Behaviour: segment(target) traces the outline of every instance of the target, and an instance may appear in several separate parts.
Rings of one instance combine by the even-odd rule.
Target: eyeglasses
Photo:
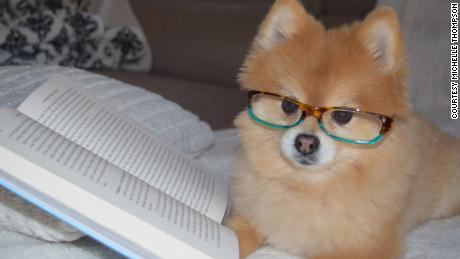
[[[347,143],[358,144],[375,144],[381,141],[386,133],[390,131],[393,122],[393,118],[383,115],[352,108],[342,107],[316,107],[304,104],[292,98],[272,93],[260,91],[248,91],[248,113],[250,118],[256,122],[269,127],[279,129],[288,129],[300,125],[307,116],[312,116],[317,119],[320,129],[333,139]]]

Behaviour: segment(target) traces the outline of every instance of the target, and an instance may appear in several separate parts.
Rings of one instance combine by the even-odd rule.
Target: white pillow
[[[85,88],[99,98],[133,119],[163,139],[184,152],[193,156],[197,156],[212,145],[214,137],[209,125],[190,112],[182,108],[177,104],[164,98],[158,94],[152,93],[138,87],[97,74],[78,69],[55,66],[10,66],[8,67],[0,67],[0,107],[5,106],[16,107],[35,89],[42,84],[50,77],[58,74],[66,77],[85,86]]]
[[[50,77],[57,74],[62,75],[81,84],[94,95],[133,119],[167,142],[173,145],[184,152],[196,157],[210,147],[214,141],[214,136],[208,124],[199,120],[197,116],[182,108],[178,105],[158,95],[134,86],[96,74],[77,69],[52,66],[11,66],[0,68],[0,107],[5,106],[16,107],[35,89],[46,81]],[[75,240],[81,237],[81,233],[32,206],[15,196],[0,187],[0,228],[20,233],[50,241],[68,241]]]

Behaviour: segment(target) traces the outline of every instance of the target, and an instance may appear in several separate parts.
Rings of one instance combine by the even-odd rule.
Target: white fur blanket
[[[405,259],[456,259],[460,258],[460,216],[448,219],[432,221],[424,224],[409,234],[406,240],[408,248]],[[216,143],[212,149],[207,151],[204,155],[200,156],[199,160],[203,163],[214,169],[227,179],[229,175],[229,168],[231,168],[233,158],[235,150],[239,144],[237,132],[235,129],[216,132]],[[261,248],[247,259],[301,259],[297,257],[289,255],[281,251],[276,250],[268,246]]]
[[[408,249],[404,259],[456,259],[460,258],[460,216],[453,218],[429,222],[414,230],[406,239]],[[268,246],[260,249],[250,256],[248,259],[301,259],[298,257],[292,256]]]
[[[77,241],[60,243],[52,243],[4,230],[0,232],[0,258],[26,258],[45,259],[64,258],[68,259],[105,258],[120,258],[117,254],[87,238],[83,238]],[[407,237],[408,249],[405,259],[437,259],[441,258],[446,259],[455,259],[460,258],[460,216],[454,218],[429,222],[423,225],[414,231]],[[238,144],[238,138],[236,130],[226,130],[224,131],[216,132],[216,142],[213,147],[198,158],[200,161],[216,171],[222,177],[228,179],[234,152]],[[250,259],[296,259],[298,258],[276,250],[270,247],[263,247],[250,256]]]

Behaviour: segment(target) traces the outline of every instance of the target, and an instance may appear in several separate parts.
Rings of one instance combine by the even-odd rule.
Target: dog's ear
[[[404,46],[397,16],[394,10],[388,7],[382,7],[370,13],[358,27],[358,34],[359,40],[365,47],[371,57],[379,68],[383,73],[394,71],[401,67],[404,59]]]
[[[268,50],[292,37],[296,33],[302,30],[308,30],[308,23],[317,23],[313,17],[307,13],[302,4],[297,0],[277,0],[272,6],[270,10],[261,24],[258,32],[253,43],[253,50],[257,51],[260,50]]]

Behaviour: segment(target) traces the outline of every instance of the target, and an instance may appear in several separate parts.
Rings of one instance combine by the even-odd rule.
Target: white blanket
[[[448,219],[432,221],[421,226],[408,235],[407,240],[406,239],[408,248],[405,259],[456,259],[460,258],[460,216]],[[239,141],[236,129],[220,131],[215,134],[216,138],[216,143],[214,147],[199,158],[199,160],[215,170],[220,174],[227,179],[232,165],[232,160]],[[301,259],[297,257],[289,255],[281,251],[276,250],[271,247],[263,247],[250,256],[249,259]]]
[[[428,222],[418,228],[408,235],[406,240],[408,249],[406,254],[405,259],[456,259],[460,258],[460,216],[452,218]],[[210,167],[214,169],[228,179],[229,174],[232,164],[232,160],[236,149],[239,144],[239,140],[235,129],[216,132],[216,143],[214,147],[199,158],[201,162],[205,163]],[[247,259],[301,259],[285,253],[269,246],[260,248]]]
[[[429,222],[421,226],[415,230],[406,238],[407,244],[407,252],[404,258],[407,259],[456,259],[460,258],[460,216],[453,218]],[[298,257],[289,255],[281,251],[275,249],[269,246],[261,248],[249,257],[248,259],[301,259]]]
[[[119,256],[105,247],[86,237],[74,242],[58,243],[52,243],[8,231],[0,231],[0,258],[24,258],[47,259],[62,258],[71,259],[76,258],[80,259],[93,258],[119,258]],[[460,217],[429,222],[423,225],[414,231],[407,237],[408,251],[405,258],[410,259],[420,258],[427,259],[455,259],[460,258]],[[202,163],[215,170],[216,174],[228,180],[230,175],[234,153],[239,143],[236,130],[232,129],[217,132],[215,145],[198,158]],[[250,259],[296,259],[298,258],[269,247],[263,247],[250,256]]]
[[[108,258],[112,259],[123,258],[109,249],[101,245],[87,237],[71,242],[50,242],[16,233],[14,231],[0,230],[0,259],[7,258],[62,259],[60,258],[73,259]],[[202,163],[215,170],[219,176],[228,180],[231,171],[231,167],[234,151],[238,145],[238,141],[235,130],[227,130],[216,133],[217,138],[214,147],[198,158]],[[27,215],[15,214],[15,210],[3,210],[3,206],[8,206],[8,204],[0,203],[0,213],[7,211],[13,217],[18,217],[10,222],[16,225],[2,226],[10,230],[17,228],[19,224],[23,224],[22,227],[29,227],[35,229],[29,233],[35,233],[39,232],[41,238],[45,237],[49,240],[61,240],[66,239],[70,240],[73,236],[78,236],[78,233],[72,233],[66,236],[62,236],[62,231],[57,231],[55,227],[63,227],[62,223],[56,221],[51,218],[31,219],[30,215],[37,215],[37,217],[47,217],[41,213],[27,213]],[[17,209],[17,203],[24,204],[26,203],[17,197],[15,206]],[[42,222],[49,222],[49,227],[44,227]],[[5,190],[0,190],[0,197],[4,194]],[[26,206],[28,210],[34,210],[34,207]],[[40,220],[41,224],[36,224],[34,220]],[[53,226],[52,224],[58,224]]]

